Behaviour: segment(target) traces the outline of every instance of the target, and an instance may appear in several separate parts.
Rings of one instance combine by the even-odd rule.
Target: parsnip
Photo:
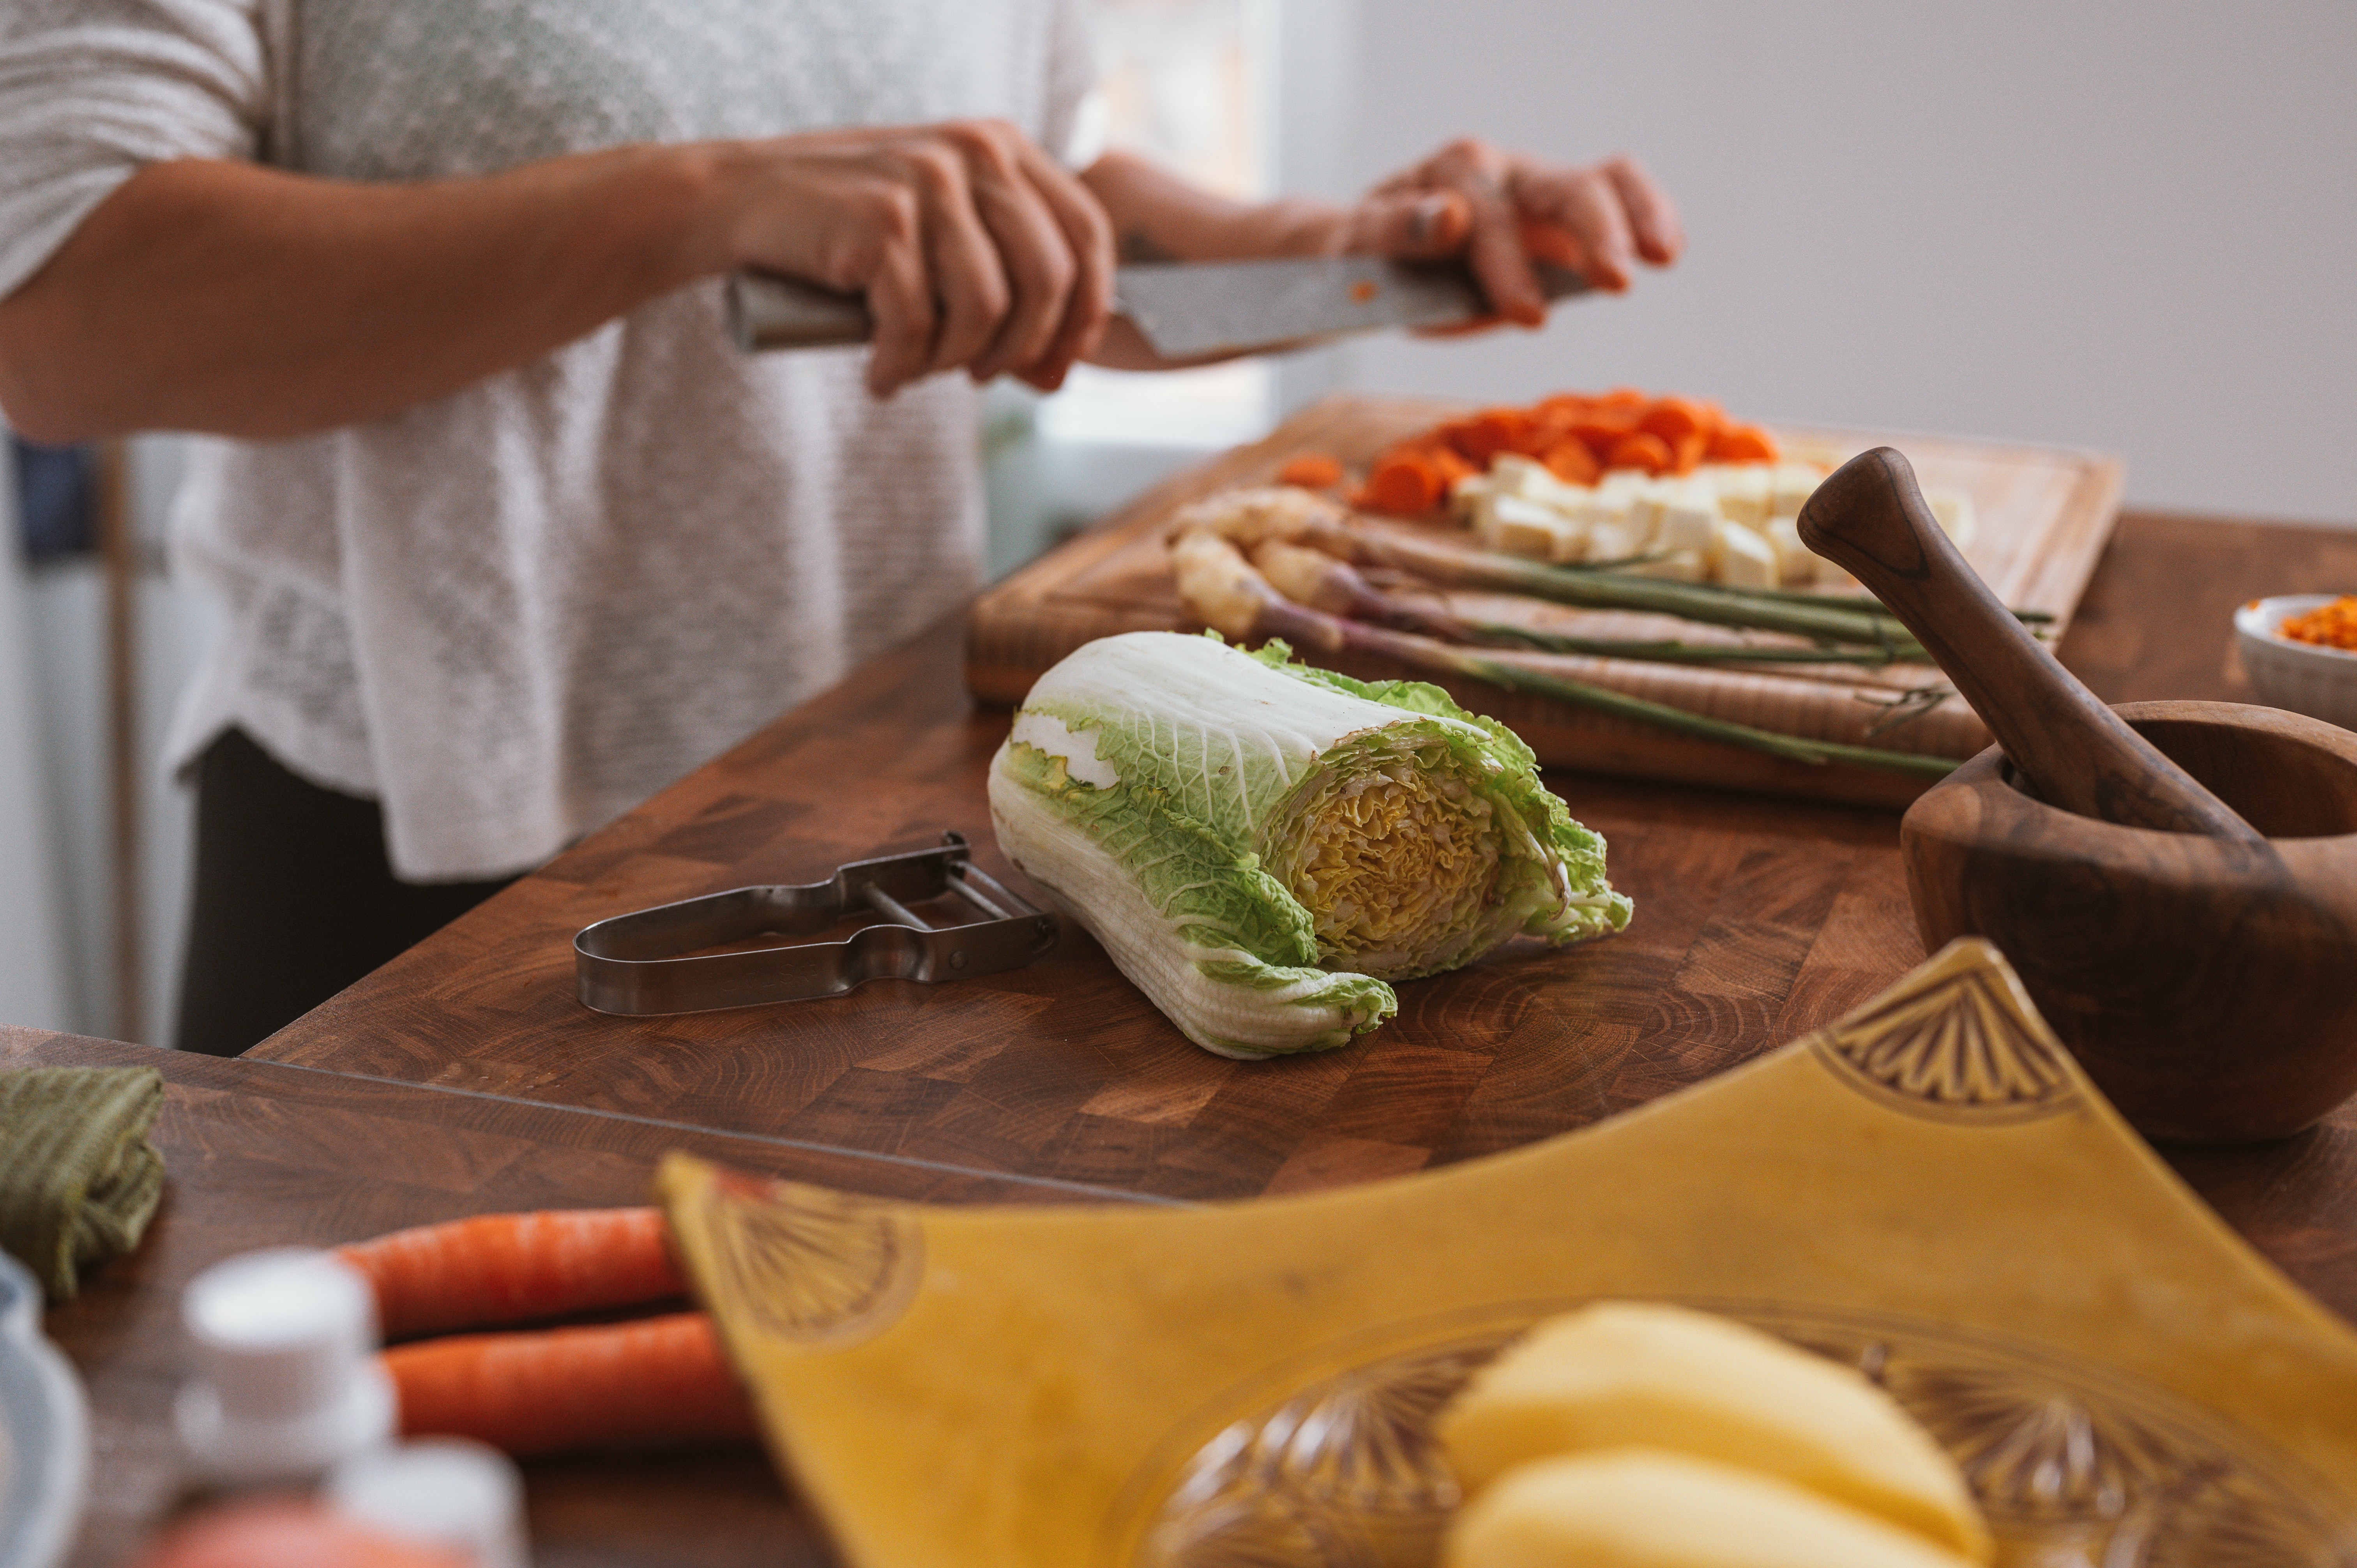
[[[1438,1420],[1437,1431],[1464,1492],[1474,1497],[1507,1470],[1537,1458],[1632,1444],[1689,1455],[1774,1476],[1891,1522],[1975,1562],[1988,1562],[1992,1546],[1960,1473],[1930,1436],[1885,1393],[1857,1372],[1729,1319],[1668,1305],[1605,1302],[1542,1325],[1480,1371]]]
[[[1459,1515],[1444,1544],[1442,1568],[1965,1568],[1964,1560],[1925,1541],[1921,1537],[1777,1479],[1690,1456],[1631,1448],[1538,1461],[1510,1471]]]

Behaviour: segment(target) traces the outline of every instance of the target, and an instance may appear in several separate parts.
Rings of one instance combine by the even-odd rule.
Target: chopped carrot
[[[1772,437],[1760,428],[1750,425],[1730,425],[1721,429],[1712,439],[1706,454],[1711,461],[1731,463],[1772,462],[1779,460],[1780,450]]]
[[[1557,478],[1569,484],[1593,485],[1600,476],[1602,470],[1594,454],[1585,444],[1576,439],[1565,439],[1548,450],[1543,460],[1549,470]]]
[[[1435,509],[1445,496],[1446,484],[1439,467],[1432,458],[1418,453],[1395,451],[1380,459],[1371,474],[1364,493],[1374,510],[1403,516],[1419,516]]]
[[[643,1208],[490,1215],[401,1230],[338,1251],[369,1277],[375,1290],[383,1334],[392,1340],[448,1329],[514,1323],[660,1300],[686,1294],[684,1283],[670,1252],[668,1229],[659,1209]]]
[[[1520,452],[1528,445],[1534,423],[1529,414],[1519,409],[1501,408],[1489,410],[1464,424],[1450,444],[1465,457],[1485,465],[1501,452]]]
[[[1432,517],[1458,478],[1485,472],[1501,454],[1513,453],[1539,461],[1569,483],[1592,483],[1605,469],[1635,467],[1654,474],[1690,474],[1704,462],[1773,461],[1780,455],[1773,438],[1757,426],[1732,424],[1718,403],[1619,387],[1599,394],[1556,392],[1523,407],[1497,407],[1440,424],[1396,444],[1378,457],[1369,481],[1351,498],[1353,506],[1413,517]]]
[[[1608,468],[1641,468],[1649,473],[1657,475],[1670,468],[1674,460],[1672,450],[1659,436],[1641,431],[1624,436],[1612,446],[1606,464]]]
[[[1426,454],[1427,459],[1440,475],[1444,499],[1449,487],[1458,479],[1485,472],[1487,465],[1469,461],[1449,448],[1440,448]]]
[[[381,1359],[397,1391],[402,1434],[471,1436],[520,1456],[574,1449],[662,1443],[747,1439],[758,1432],[750,1406],[721,1352],[712,1320],[703,1313],[685,1313],[620,1324],[447,1337],[389,1349]]]
[[[1279,484],[1314,489],[1327,489],[1339,486],[1343,478],[1343,468],[1339,460],[1324,453],[1308,453],[1297,456],[1286,462],[1278,470],[1277,478]]]
[[[175,1526],[137,1557],[132,1568],[461,1568],[476,1560],[471,1555],[421,1541],[397,1539],[350,1518],[323,1502],[279,1497],[243,1500],[199,1512]]]
[[[1611,446],[1625,436],[1637,432],[1638,411],[1624,407],[1598,407],[1569,424],[1566,433],[1608,451]]]
[[[1639,419],[1639,428],[1659,436],[1674,450],[1679,443],[1697,434],[1706,435],[1711,427],[1701,405],[1681,398],[1664,397],[1652,403]]]

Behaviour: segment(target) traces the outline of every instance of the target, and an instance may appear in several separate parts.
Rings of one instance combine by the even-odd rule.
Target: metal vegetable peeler
[[[1057,921],[971,864],[967,841],[956,832],[944,832],[941,847],[845,864],[824,883],[749,886],[618,916],[589,925],[576,935],[576,995],[587,1007],[609,1014],[639,1015],[703,1011],[839,995],[872,979],[897,978],[932,983],[1021,968],[1053,950],[1060,935]],[[744,951],[683,956],[760,937],[804,935],[821,931],[865,909],[885,917],[840,941],[780,944]],[[964,924],[931,927],[907,907],[952,894],[988,918]]]

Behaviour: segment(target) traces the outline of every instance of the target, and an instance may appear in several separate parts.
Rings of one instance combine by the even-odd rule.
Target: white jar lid
[[[343,1462],[331,1472],[326,1486],[327,1499],[346,1516],[391,1534],[466,1552],[476,1568],[530,1568],[521,1477],[513,1463],[495,1449],[472,1440],[453,1437],[429,1439],[368,1450]]]
[[[194,1374],[175,1402],[176,1425],[188,1458],[203,1477],[222,1484],[244,1485],[312,1478],[343,1457],[392,1436],[395,1412],[392,1383],[373,1359],[378,1327],[372,1289],[363,1274],[328,1252],[306,1249],[278,1249],[237,1255],[200,1273],[182,1293],[182,1318],[193,1348]]]

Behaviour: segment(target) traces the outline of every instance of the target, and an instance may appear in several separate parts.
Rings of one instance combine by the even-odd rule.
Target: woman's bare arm
[[[1108,153],[1081,177],[1109,214],[1124,262],[1200,261],[1370,252],[1421,261],[1462,255],[1503,319],[1534,327],[1545,318],[1545,304],[1530,264],[1534,257],[1573,268],[1604,289],[1627,288],[1634,259],[1666,266],[1684,243],[1674,205],[1641,166],[1624,155],[1585,166],[1551,164],[1464,138],[1381,184],[1351,207],[1294,198],[1258,205],[1214,196],[1128,153]],[[1117,317],[1093,359],[1116,369],[1155,369],[1166,365],[1133,328]]]
[[[489,178],[410,186],[350,185],[230,161],[181,160],[145,167],[96,209],[45,267],[0,306],[0,406],[21,432],[59,441],[159,426],[256,437],[284,436],[388,414],[544,354],[696,274],[700,263],[684,240],[711,174],[673,153],[637,149],[558,159]]]
[[[978,123],[828,133],[759,142],[628,148],[549,159],[491,177],[403,185],[338,182],[234,162],[186,160],[146,166],[95,209],[48,263],[0,306],[0,409],[23,434],[54,441],[162,427],[262,438],[290,436],[390,414],[541,357],[643,302],[705,275],[760,265],[867,296],[879,322],[869,381],[880,394],[936,370],[1016,373],[1051,385],[1102,331],[1110,299],[1111,235],[1093,200],[1009,126]]]

